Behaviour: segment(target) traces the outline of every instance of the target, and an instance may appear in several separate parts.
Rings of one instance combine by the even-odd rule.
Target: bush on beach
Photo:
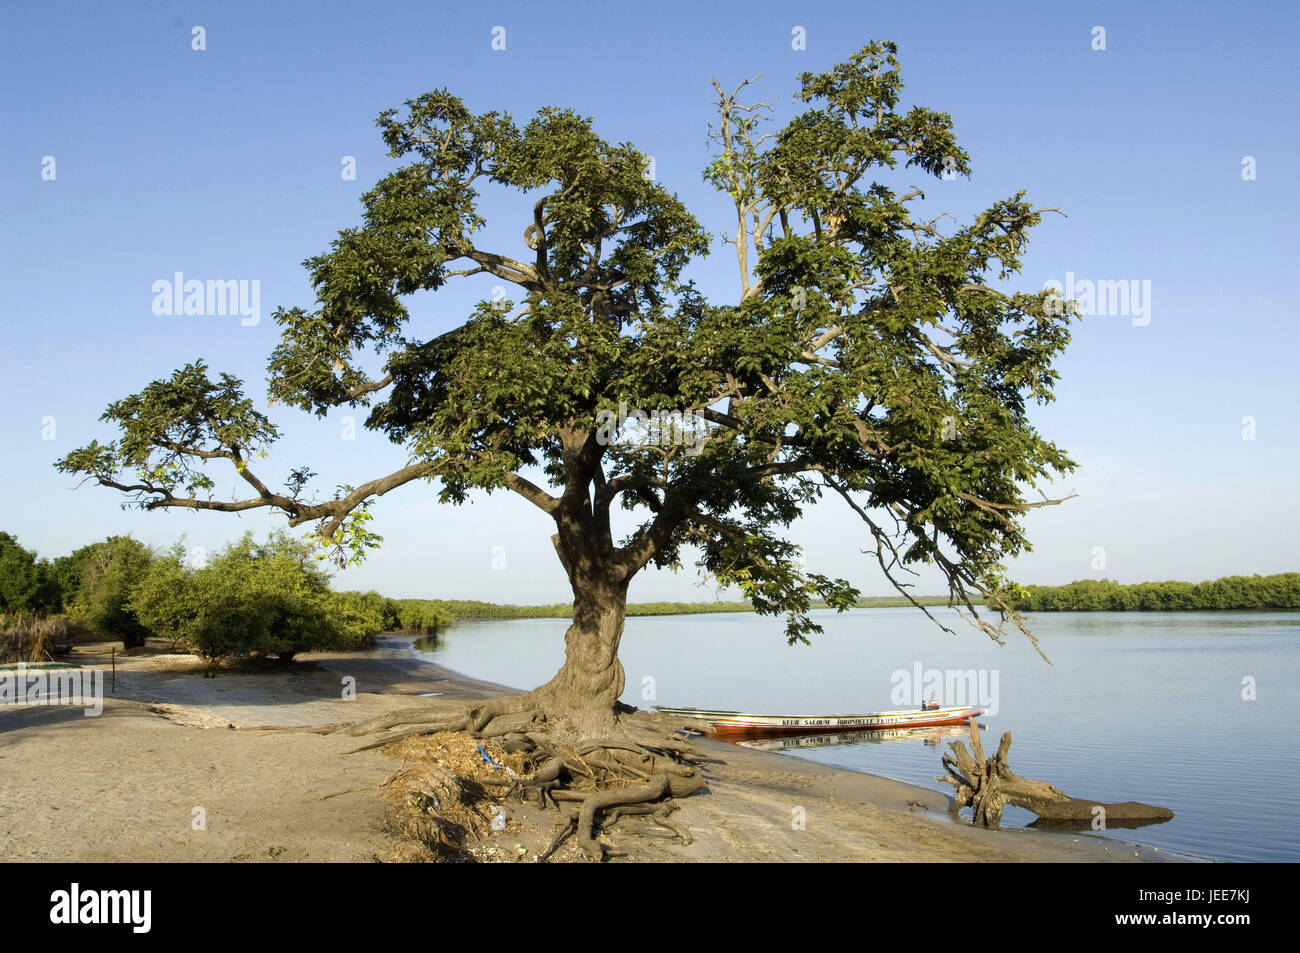
[[[393,626],[393,630],[411,634],[434,635],[441,629],[462,615],[448,610],[443,603],[435,600],[411,599],[391,600],[397,615],[397,624]]]
[[[65,591],[68,618],[104,635],[121,639],[125,648],[142,647],[151,632],[129,606],[130,597],[154,560],[154,552],[142,543],[129,537],[115,537],[81,548],[69,556],[55,560],[55,570]]]
[[[402,625],[397,603],[373,591],[363,593],[351,591],[337,593],[331,593],[336,621],[350,639],[354,640],[358,647],[373,647],[375,634],[399,630]]]
[[[152,564],[132,596],[130,604],[144,624],[160,636],[184,644],[213,663],[226,656],[249,653],[272,655],[286,662],[303,651],[362,648],[385,624],[383,599],[374,594],[336,593],[329,588],[328,574],[318,567],[309,546],[280,532],[259,545],[250,533],[218,552],[206,566],[191,566],[180,543]]]
[[[275,656],[286,663],[303,651],[372,647],[374,635],[403,626],[397,603],[374,592],[333,592],[316,547],[279,530],[259,544],[250,533],[221,550],[207,564],[194,564],[181,541],[163,554],[130,537],[110,537],[49,562],[20,546],[14,536],[0,531],[0,660],[11,662],[48,660],[54,644],[76,636],[121,639],[126,648],[143,646],[149,636],[166,639],[200,654],[214,664],[224,657],[247,654]]]

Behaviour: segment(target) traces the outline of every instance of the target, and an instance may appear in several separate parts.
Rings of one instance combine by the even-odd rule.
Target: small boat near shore
[[[725,735],[805,735],[823,732],[834,733],[840,732],[961,725],[984,713],[983,709],[964,707],[947,707],[897,710],[867,713],[818,715],[767,715],[688,708],[671,708],[656,706],[658,711],[669,716],[700,722],[702,731]]]
[[[964,725],[911,728],[883,728],[864,731],[825,732],[797,735],[782,733],[767,734],[758,731],[741,735],[724,735],[723,739],[740,746],[757,750],[784,751],[844,745],[863,745],[913,742],[936,748],[950,740],[968,738],[968,727]]]

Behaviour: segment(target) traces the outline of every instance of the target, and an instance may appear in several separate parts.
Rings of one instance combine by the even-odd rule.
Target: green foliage
[[[661,602],[640,603],[628,604],[627,611],[628,616],[653,616],[719,613],[754,612],[754,606],[748,602],[729,602],[716,601],[699,603]]]
[[[93,546],[84,546],[70,554],[54,558],[51,562],[51,570],[61,596],[61,608],[66,609],[74,601],[82,579],[83,569],[93,550]]]
[[[1127,585],[1108,580],[1081,580],[1058,586],[1020,586],[1013,603],[1020,611],[1160,611],[1250,609],[1300,609],[1300,572],[1267,576],[1235,576],[1199,583],[1175,581],[1151,582]]]
[[[214,660],[235,649],[235,636],[226,637],[218,612],[222,604],[219,592],[212,592],[211,578],[199,579],[187,564],[185,548],[178,542],[166,553],[156,557],[133,592],[127,605],[142,623],[156,635],[186,645]]]
[[[159,635],[185,644],[211,660],[234,654],[260,652],[288,661],[302,651],[355,648],[366,644],[370,636],[384,629],[387,619],[385,601],[373,594],[336,594],[329,589],[328,576],[317,567],[313,548],[283,533],[275,533],[263,544],[254,542],[251,532],[215,555],[206,567],[190,567],[180,544],[151,566],[130,602],[141,621]]]
[[[395,631],[402,627],[399,606],[395,601],[382,596],[375,591],[365,593],[355,592],[331,593],[330,613],[335,623],[350,641],[359,647],[373,645],[373,636],[385,632]]]
[[[412,633],[431,634],[458,618],[474,616],[472,612],[459,612],[450,607],[457,604],[434,600],[408,599],[393,600],[397,615],[397,623],[393,629]]]
[[[150,632],[129,607],[131,594],[147,572],[153,558],[153,552],[142,543],[129,537],[110,537],[105,541],[81,548],[70,555],[55,560],[55,569],[69,584],[67,611],[70,619],[83,624],[103,635],[121,639],[127,648],[143,645]]]
[[[213,490],[215,483],[199,466],[205,459],[229,459],[239,474],[245,472],[247,457],[260,455],[279,436],[277,428],[241,394],[242,382],[228,374],[221,374],[215,383],[208,376],[206,364],[201,359],[176,371],[170,379],[152,382],[140,393],[112,403],[100,419],[118,424],[123,438],[103,446],[96,441],[71,453],[56,465],[62,472],[80,472],[96,476],[113,476],[132,472],[141,485],[169,495],[180,491],[191,496]],[[193,453],[199,443],[213,448]]]
[[[196,362],[108,407],[120,439],[75,450],[57,466],[128,494],[143,508],[279,509],[294,527],[315,520],[336,561],[354,562],[379,542],[365,527],[372,500],[408,482],[437,479],[442,501],[461,504],[473,490],[518,492],[554,518],[560,554],[577,598],[608,606],[646,564],[678,567],[688,546],[711,577],[739,587],[757,612],[785,616],[788,639],[800,643],[821,629],[808,615],[815,606],[852,607],[859,593],[845,580],[807,572],[785,529],[812,504],[829,495],[859,519],[882,573],[904,592],[897,575],[927,564],[943,573],[952,600],[973,610],[982,596],[1013,615],[1002,589],[1006,562],[1029,548],[1021,526],[1030,489],[1074,468],[1071,459],[1030,425],[1030,405],[1050,401],[1075,310],[1042,292],[1010,289],[1042,213],[1019,192],[996,199],[966,223],[913,203],[926,197],[911,179],[971,173],[948,114],[905,102],[896,45],[876,41],[828,71],[799,75],[799,114],[766,136],[767,106],[741,104],[719,87],[718,151],[703,176],[731,198],[740,287],[733,299],[706,300],[684,276],[687,265],[708,252],[711,235],[678,198],[647,175],[649,159],[630,144],[602,140],[589,117],[547,106],[522,126],[500,111],[476,114],[450,92],[438,89],[381,114],[377,123],[398,167],[365,193],[358,225],[341,230],[326,252],[307,261],[316,305],[276,310],[282,338],[268,360],[270,400],[322,415],[339,406],[369,406],[366,426],[406,446],[411,465],[323,500],[306,494],[310,470],[295,468],[283,492],[254,476],[250,464],[278,431],[243,395],[241,382]],[[707,440],[690,447],[601,439],[602,415],[617,406],[697,412],[707,421]],[[414,322],[406,299],[474,274],[513,285],[512,300],[480,302],[451,330],[431,335]],[[532,204],[494,249],[481,246],[480,190],[490,187]],[[225,459],[253,493],[240,500],[217,499],[203,465]],[[616,542],[609,528],[615,505],[639,515],[633,534]],[[521,474],[537,468],[554,494]]]
[[[306,541],[317,549],[317,560],[328,560],[342,569],[362,564],[369,550],[378,549],[383,541],[383,537],[370,531],[367,527],[372,518],[368,503],[362,503],[351,511],[339,524],[332,534],[328,536],[320,530],[306,534]],[[340,491],[351,491],[351,487],[341,487]]]
[[[0,531],[0,613],[13,614],[42,614],[59,611],[62,605],[62,592],[58,575],[49,563],[22,547],[13,535]]]

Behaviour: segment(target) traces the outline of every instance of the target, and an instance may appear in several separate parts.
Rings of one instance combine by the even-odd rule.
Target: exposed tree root
[[[353,723],[346,722],[315,725],[291,726],[275,725],[263,725],[241,726],[242,730],[276,731],[286,733],[300,733],[331,734],[350,727]]]
[[[430,726],[426,730],[430,733],[440,730],[462,730],[468,723],[468,715],[447,722],[445,727],[434,727],[430,719],[431,711],[426,707],[403,709],[364,722],[342,725],[335,728],[335,733],[344,731],[353,736],[359,736],[398,726],[418,724]]]
[[[651,820],[665,829],[685,846],[693,843],[693,838],[685,828],[670,819],[670,815],[680,806],[670,800],[661,804],[620,805],[609,811],[602,826],[602,830],[612,826],[621,818],[627,816],[648,816]]]
[[[689,830],[669,816],[678,808],[674,801],[705,789],[699,750],[688,740],[676,735],[677,726],[671,719],[627,707],[548,716],[538,692],[493,699],[435,723],[428,708],[403,710],[344,728],[349,735],[358,736],[400,727],[405,729],[354,750],[363,752],[427,734],[456,733],[475,741],[491,741],[512,758],[516,768],[493,760],[480,744],[481,763],[470,764],[475,801],[526,800],[561,812],[574,806],[538,862],[548,860],[572,835],[588,860],[601,861],[606,854],[598,836],[627,817],[645,817],[685,845],[693,842]],[[435,855],[464,859],[466,837],[475,833],[474,825],[438,823],[440,795],[416,791],[408,801],[423,819],[412,827]],[[441,769],[412,777],[432,780],[443,794],[458,789]],[[602,730],[594,736],[582,735],[593,724]]]
[[[564,842],[577,828],[577,815],[573,814],[562,826],[550,844],[538,857],[538,863],[545,862],[562,846]]]
[[[599,811],[610,808],[656,801],[664,797],[669,791],[668,777],[660,774],[635,787],[594,792],[585,798],[579,811],[577,833],[580,846],[589,859],[596,861],[603,860],[603,849],[593,834],[594,822]]]

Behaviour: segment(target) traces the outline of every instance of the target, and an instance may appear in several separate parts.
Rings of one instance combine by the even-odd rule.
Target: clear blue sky
[[[5,503],[0,527],[50,558],[112,533],[214,548],[248,528],[264,532],[272,517],[122,511],[118,494],[55,474],[52,461],[111,429],[96,421],[106,404],[198,357],[247,381],[250,394],[264,403],[265,360],[276,339],[271,309],[313,303],[301,260],[324,251],[337,230],[358,222],[358,196],[391,167],[373,121],[379,112],[433,88],[448,87],[476,111],[507,110],[523,121],[544,105],[568,106],[593,117],[605,139],[630,140],[655,158],[658,180],[681,195],[714,233],[729,227],[725,204],[702,180],[714,74],[730,85],[759,73],[758,96],[789,101],[798,71],[826,69],[873,38],[898,41],[908,101],[949,112],[975,171],[971,179],[927,183],[930,200],[962,217],[1024,187],[1034,202],[1066,210],[1040,227],[1020,284],[1027,289],[1065,278],[1151,282],[1149,324],[1101,314],[1077,324],[1054,405],[1035,413],[1040,430],[1072,452],[1082,469],[1058,487],[1080,497],[1029,519],[1035,551],[1012,568],[1019,580],[1046,584],[1093,576],[1132,581],[1295,570],[1300,511],[1292,496],[1300,463],[1297,387],[1297,81],[1294,52],[1300,17],[1292,3],[1229,5],[1095,3],[738,4],[151,3],[6,2],[0,15],[0,175],[2,179],[0,492]],[[568,599],[543,515],[503,494],[457,509],[438,506],[427,487],[413,484],[379,502],[374,526],[388,543],[366,566],[344,573],[335,584],[392,593],[523,602]],[[323,421],[279,407],[271,412],[286,434],[269,461],[272,478],[306,462],[329,484],[363,481],[406,462],[401,451],[370,435],[341,440],[342,413]],[[152,283],[173,276],[260,281],[261,323],[246,328],[237,317],[155,316]],[[849,575],[868,593],[885,593],[856,526],[828,504],[794,528],[812,569]],[[481,284],[419,299],[412,311],[430,332],[457,324]],[[690,571],[641,577],[633,600],[710,598]],[[711,295],[735,296],[734,262],[719,252],[691,272]],[[488,201],[493,233],[515,242],[525,223]],[[356,157],[356,180],[340,177],[343,156]],[[506,50],[492,50],[493,27],[505,26]],[[206,50],[192,50],[192,27],[204,27]],[[806,29],[807,49],[792,50],[793,28]],[[1243,157],[1254,156],[1257,178],[1242,180]],[[1093,27],[1105,27],[1105,51],[1093,50]],[[1255,419],[1255,440],[1242,440],[1243,417]],[[1106,570],[1092,568],[1096,546],[1106,547]],[[44,156],[55,158],[55,179],[42,179]],[[503,547],[505,569],[492,570],[493,547]]]

